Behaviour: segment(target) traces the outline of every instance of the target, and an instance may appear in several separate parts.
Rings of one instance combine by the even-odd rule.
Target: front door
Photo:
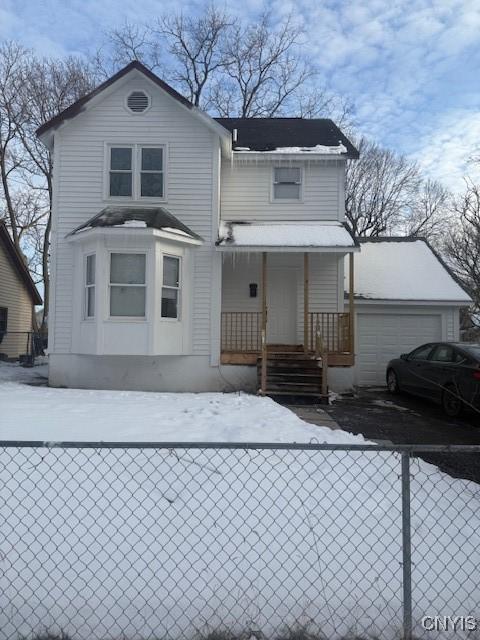
[[[267,272],[267,342],[271,344],[293,345],[297,343],[296,330],[297,286],[297,274],[295,269],[270,267]]]

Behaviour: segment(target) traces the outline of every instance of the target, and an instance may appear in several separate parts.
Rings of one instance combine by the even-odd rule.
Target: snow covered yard
[[[388,639],[400,636],[402,591],[401,497],[399,456],[388,452],[226,449],[41,449],[0,449],[0,595],[0,640],[12,640],[43,631],[64,632],[74,640],[133,640],[192,637],[198,632],[226,628],[236,632],[251,630],[273,638],[286,627],[307,626],[331,639],[351,634],[369,634]],[[272,401],[239,394],[164,394],[53,389],[24,385],[39,373],[38,369],[24,370],[0,364],[0,438],[40,440],[310,442],[365,444],[362,438],[309,425]],[[479,615],[480,599],[477,572],[480,565],[480,485],[453,479],[423,461],[412,462],[412,533],[415,636],[423,633],[419,623],[423,615]]]
[[[0,439],[32,440],[115,441],[140,441],[281,442],[309,442],[313,439],[318,442],[341,443],[364,443],[363,437],[319,427],[302,421],[292,412],[269,399],[241,393],[211,393],[189,394],[65,389],[31,386],[47,375],[47,364],[27,370],[12,364],[0,363]]]

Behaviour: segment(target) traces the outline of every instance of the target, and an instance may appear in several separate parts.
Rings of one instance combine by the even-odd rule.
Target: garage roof
[[[415,238],[391,238],[361,239],[361,252],[355,257],[355,294],[357,298],[379,300],[399,300],[425,302],[444,301],[469,304],[471,299],[457,281],[448,267],[432,248],[425,239]],[[346,278],[346,289],[348,292],[348,272]]]

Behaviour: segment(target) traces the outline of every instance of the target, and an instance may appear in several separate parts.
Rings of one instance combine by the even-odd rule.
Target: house
[[[460,333],[460,310],[473,302],[445,263],[424,239],[387,237],[361,240],[361,251],[356,260],[355,279],[355,334],[356,354],[354,382],[358,385],[384,385],[386,366],[389,360],[411,351],[417,346],[430,341],[458,341]],[[345,289],[349,291],[349,275],[347,271]]]
[[[17,359],[22,355],[31,353],[32,345],[32,332],[35,326],[34,314],[36,305],[42,304],[42,299],[31,277],[22,255],[12,241],[4,221],[0,220],[0,358]]]
[[[346,301],[344,297],[344,270],[354,273],[354,256],[361,248],[345,226],[344,189],[346,160],[358,158],[358,152],[331,120],[210,118],[138,62],[133,62],[38,130],[39,137],[53,152],[54,171],[52,223],[51,293],[49,323],[50,385],[176,391],[239,389],[284,392],[303,391],[317,394],[329,384],[334,389],[350,388],[354,381],[354,277]]]

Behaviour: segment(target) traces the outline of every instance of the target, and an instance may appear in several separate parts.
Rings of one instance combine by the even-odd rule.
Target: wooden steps
[[[267,361],[267,386],[265,394],[270,395],[308,396],[322,399],[322,371],[321,362],[313,356],[296,351],[290,351],[280,352],[268,352]],[[257,359],[257,375],[259,389],[261,386],[261,358]]]

